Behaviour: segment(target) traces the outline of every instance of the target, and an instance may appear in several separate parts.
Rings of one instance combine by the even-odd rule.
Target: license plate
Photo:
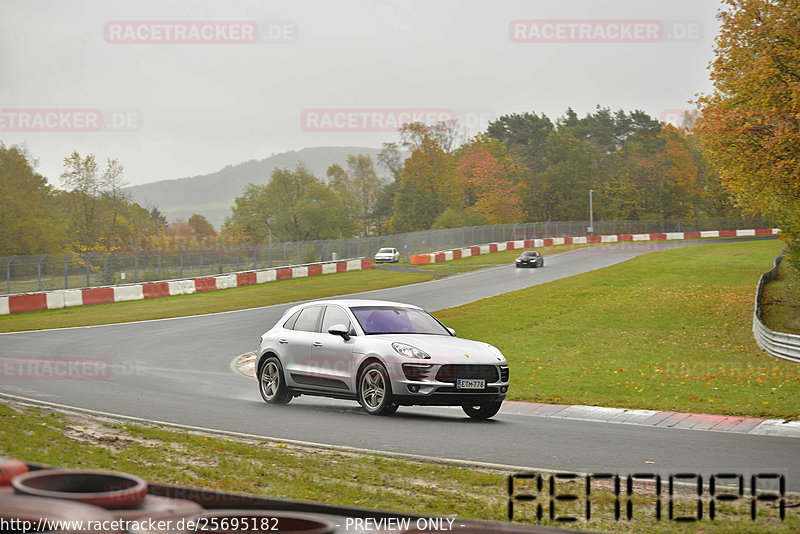
[[[458,379],[456,384],[457,389],[485,389],[485,380],[481,379]]]

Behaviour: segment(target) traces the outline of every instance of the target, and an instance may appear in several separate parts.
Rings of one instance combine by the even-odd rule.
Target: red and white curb
[[[602,407],[579,405],[560,405],[520,401],[505,401],[501,409],[503,414],[545,417],[594,422],[627,424],[665,428],[673,428],[749,434],[800,438],[800,421],[795,421],[709,414],[686,413],[669,411],[647,410]],[[251,352],[234,358],[230,365],[234,371],[248,378],[255,379],[255,353]]]
[[[727,237],[743,237],[765,235],[777,235],[780,229],[765,229],[727,230],[694,232],[630,234],[571,237],[507,241],[417,255],[411,255],[411,264],[418,265],[437,263],[508,250],[521,249],[531,247],[537,248],[571,244],[615,243],[622,242],[676,240]]]
[[[119,302],[148,299],[165,296],[182,295],[265,283],[280,280],[285,280],[360,270],[372,268],[372,261],[369,257],[347,260],[233,273],[215,276],[114,286],[62,290],[6,296],[0,297],[0,315],[6,315],[40,310],[53,309],[110,302]]]

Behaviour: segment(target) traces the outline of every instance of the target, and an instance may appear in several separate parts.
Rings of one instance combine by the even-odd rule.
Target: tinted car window
[[[322,333],[327,333],[330,327],[337,324],[343,324],[348,331],[350,330],[350,322],[349,317],[345,311],[341,307],[331,305],[326,307],[322,328]]]
[[[284,328],[289,329],[294,329],[294,326],[300,314],[300,311],[296,311],[284,324]]]
[[[385,306],[351,308],[359,323],[366,334],[399,333],[413,333],[451,335],[439,322],[425,311],[411,308],[397,308]]]
[[[317,323],[323,306],[311,306],[302,310],[294,325],[294,330],[309,331],[316,331]]]

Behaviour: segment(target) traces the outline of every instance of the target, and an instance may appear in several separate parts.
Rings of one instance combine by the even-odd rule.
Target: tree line
[[[488,125],[486,131],[465,140],[453,123],[402,125],[397,142],[385,143],[375,162],[369,155],[350,155],[343,165],[330,165],[323,180],[300,163],[295,169],[276,169],[270,177],[256,177],[237,198],[219,233],[201,214],[169,223],[156,206],[145,208],[125,196],[124,166],[112,158],[101,166],[93,155],[71,154],[65,158],[60,189],[52,186],[34,170],[34,161],[21,147],[0,145],[0,223],[7,231],[0,236],[0,255],[117,250],[134,246],[151,249],[197,247],[209,235],[226,244],[299,241],[381,235],[431,229],[520,222],[589,219],[588,194],[593,190],[595,220],[656,219],[688,219],[739,214],[692,131],[659,122],[642,111],[625,112],[599,108],[581,118],[571,109],[555,120],[534,112],[504,115]]]
[[[457,124],[406,124],[400,129],[398,142],[385,143],[376,163],[367,155],[350,155],[345,166],[334,165],[327,170],[327,182],[300,165],[294,169],[276,169],[267,185],[250,184],[238,199],[223,227],[224,233],[252,235],[263,241],[291,241],[388,234],[430,229],[505,223],[589,219],[589,190],[594,194],[594,218],[607,220],[666,219],[689,219],[740,214],[740,210],[731,202],[716,170],[689,129],[662,123],[642,111],[624,112],[601,107],[581,118],[571,109],[555,120],[534,112],[505,115],[490,123],[486,131],[460,143]]]
[[[156,248],[167,246],[178,238],[183,243],[197,242],[198,238],[215,233],[214,229],[202,215],[194,215],[188,222],[180,220],[169,223],[157,207],[146,208],[130,200],[125,193],[124,167],[116,159],[108,159],[104,165],[98,163],[94,155],[83,156],[75,151],[64,159],[64,171],[60,178],[62,188],[56,188],[35,170],[36,161],[24,148],[17,146],[8,147],[0,142],[0,229],[0,256],[49,254],[58,253],[128,250],[137,244],[143,248]]]

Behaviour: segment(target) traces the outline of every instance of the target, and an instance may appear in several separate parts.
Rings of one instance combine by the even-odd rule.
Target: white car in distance
[[[395,248],[384,247],[378,250],[374,257],[375,263],[382,263],[387,262],[394,263],[399,262],[400,256],[399,251]]]

